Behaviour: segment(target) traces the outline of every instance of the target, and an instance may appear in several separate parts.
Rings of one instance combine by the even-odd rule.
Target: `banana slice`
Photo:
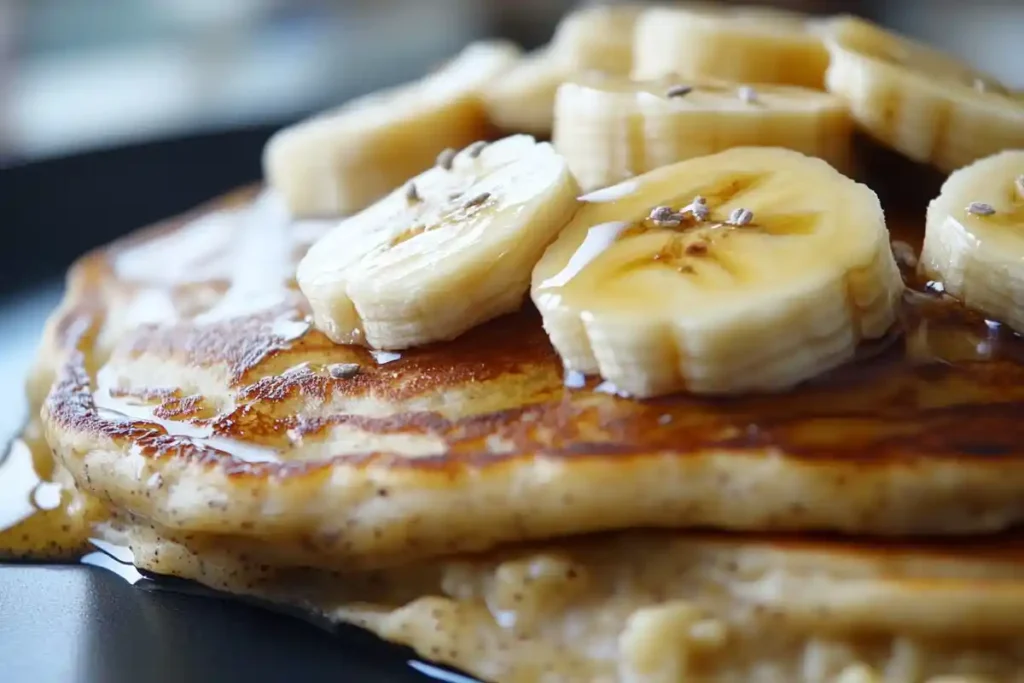
[[[523,132],[548,137],[552,133],[554,101],[558,87],[575,74],[591,71],[627,76],[632,68],[634,23],[644,7],[638,3],[588,7],[570,13],[557,26],[551,44],[524,57],[517,66],[492,83],[484,92],[484,99],[491,122],[499,129],[510,132]]]
[[[501,130],[529,133],[545,137],[551,136],[554,116],[553,110],[556,93],[559,86],[572,76],[575,70],[567,60],[563,59],[551,48],[543,48],[528,55],[517,65],[485,89],[483,95],[488,114],[492,123]]]
[[[630,73],[633,63],[634,41],[634,26],[645,6],[639,3],[612,5],[595,5],[577,10],[567,15],[556,27],[552,41],[553,50],[573,70],[597,70],[609,73],[625,75]]]
[[[923,275],[941,282],[946,292],[958,298],[967,305],[1007,324],[1018,332],[1024,333],[1024,149],[1003,152],[979,161],[952,174],[943,186],[940,195],[929,205],[924,243],[918,269]]]
[[[1011,97],[997,80],[931,48],[896,35],[860,19],[845,17],[830,23],[827,44],[833,59],[827,74],[827,89],[846,99],[857,123],[870,135],[915,161],[931,164],[943,171],[949,172],[1004,149],[1024,146],[1024,103]]]
[[[891,251],[881,205],[872,190],[843,176],[821,160],[779,148],[736,148],[710,156],[681,162],[582,197],[583,206],[544,255],[533,272],[532,297],[542,315],[544,325],[567,370],[600,375],[620,391],[641,398],[685,389],[701,395],[783,390],[852,359],[861,341],[885,336],[895,321],[904,285]]]
[[[823,92],[797,87],[771,85],[754,87],[709,80],[689,83],[664,79],[640,82],[614,77],[588,74],[570,80],[559,89],[556,101],[553,141],[585,191],[603,187],[668,164],[738,146],[781,146],[824,158],[840,170],[847,170],[853,129],[844,101]]]
[[[644,12],[637,22],[635,31],[634,76],[639,79],[661,78],[674,75],[684,78],[708,77],[741,82],[789,84],[822,90],[829,57],[818,31],[819,23],[801,14],[768,8],[655,7]]]
[[[345,215],[358,211],[393,189],[413,175],[430,167],[438,153],[447,147],[460,148],[489,134],[486,112],[480,96],[481,89],[517,62],[521,51],[514,45],[501,40],[473,43],[452,61],[421,81],[359,98],[336,110],[309,119],[276,133],[265,146],[263,162],[267,183],[280,194],[296,217],[324,217]]]
[[[311,306],[316,326],[336,343],[365,345],[377,349],[395,350],[455,337],[479,323],[517,309],[529,287],[530,272],[544,250],[576,210],[578,189],[565,163],[548,143],[537,143],[529,136],[512,136],[490,145],[478,142],[456,154],[443,152],[437,165],[362,212],[340,223],[310,249],[298,268],[297,281]]]

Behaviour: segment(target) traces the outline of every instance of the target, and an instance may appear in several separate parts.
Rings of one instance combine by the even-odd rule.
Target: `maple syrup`
[[[90,550],[90,538],[94,533],[94,525],[105,517],[105,512],[98,502],[76,491],[65,482],[57,481],[49,449],[33,424],[8,445],[6,454],[0,461],[0,561],[19,560],[42,561],[74,561]]]

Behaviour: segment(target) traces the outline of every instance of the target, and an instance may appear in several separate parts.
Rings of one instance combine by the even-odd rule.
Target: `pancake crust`
[[[46,437],[60,462],[86,492],[175,533],[231,534],[271,548],[282,542],[315,558],[318,566],[381,567],[453,552],[479,551],[509,542],[632,527],[708,527],[749,530],[829,530],[876,534],[955,534],[999,530],[1024,519],[1024,348],[1019,339],[936,294],[908,292],[904,334],[865,350],[863,359],[787,394],[713,401],[681,395],[641,402],[618,396],[608,386],[566,377],[532,309],[476,328],[453,342],[388,355],[335,345],[314,329],[293,280],[294,265],[327,224],[290,222],[277,199],[264,193],[252,200],[241,195],[85,256],[69,274],[67,299],[48,326],[35,387],[54,383],[43,407]],[[361,366],[352,378],[336,366],[348,362]]]

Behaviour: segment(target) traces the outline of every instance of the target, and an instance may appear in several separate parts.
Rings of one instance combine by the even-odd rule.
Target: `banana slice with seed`
[[[1024,149],[1000,153],[977,162],[952,174],[943,186],[940,195],[929,205],[924,243],[919,262],[919,271],[926,276],[942,282],[945,291],[972,307],[1024,333]]]
[[[870,189],[843,176],[821,160],[779,148],[736,148],[711,156],[684,161],[582,197],[583,206],[544,255],[533,272],[532,297],[542,315],[545,328],[568,370],[599,375],[630,395],[648,397],[685,389],[701,395],[783,390],[852,359],[860,341],[884,336],[895,322],[903,288],[878,198]]]
[[[324,217],[345,215],[358,211],[393,189],[413,175],[430,167],[437,154],[447,147],[459,148],[488,135],[489,127],[480,93],[485,86],[514,65],[520,56],[519,48],[505,41],[486,41],[472,44],[442,68],[418,82],[359,98],[336,110],[309,119],[276,133],[264,148],[263,165],[268,184],[280,194],[296,217]]]
[[[692,79],[705,77],[744,82],[789,84],[822,90],[829,57],[818,31],[820,23],[800,14],[771,8],[658,7],[647,10],[640,17],[635,28],[634,76],[640,80],[673,76]]]
[[[578,189],[565,163],[547,143],[537,143],[530,136],[513,136],[492,144],[477,143],[455,154],[450,151],[441,155],[436,166],[357,215],[343,221],[312,247],[297,269],[298,284],[311,305],[316,326],[336,343],[365,345],[377,349],[398,350],[430,342],[451,339],[475,325],[518,308],[529,286],[531,269],[577,208]]]
[[[738,146],[781,146],[824,158],[842,171],[848,167],[853,128],[844,101],[827,93],[796,87],[770,85],[754,87],[709,80],[687,83],[676,80],[632,81],[625,78],[588,74],[570,80],[559,89],[556,100],[553,139],[556,149],[564,156],[584,191],[603,187],[668,164]]]
[[[915,161],[931,164],[947,173],[1004,149],[1024,146],[1024,103],[1010,96],[997,80],[927,46],[898,36],[861,19],[846,17],[833,21],[828,30],[827,45],[833,59],[827,74],[827,88],[847,100],[854,119],[870,135]]]
[[[546,137],[552,135],[554,102],[558,87],[575,73],[575,69],[551,48],[543,48],[528,55],[517,65],[485,89],[483,95],[488,114],[492,123],[501,130],[528,133]]]

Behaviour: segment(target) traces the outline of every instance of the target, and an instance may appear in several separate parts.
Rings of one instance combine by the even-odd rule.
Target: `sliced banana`
[[[264,148],[263,165],[268,184],[282,196],[292,213],[298,217],[323,217],[348,215],[367,206],[415,174],[429,168],[437,154],[447,147],[460,148],[489,134],[486,112],[480,96],[481,89],[516,63],[521,52],[515,45],[502,41],[487,41],[472,44],[445,66],[420,81],[360,98],[338,109],[298,123],[275,134]]]
[[[640,4],[592,5],[569,13],[557,26],[551,44],[526,55],[517,65],[484,90],[484,99],[491,122],[502,131],[521,132],[547,137],[551,135],[556,91],[561,84],[576,74],[590,71],[620,75],[628,75],[632,67],[634,23],[644,7]]]
[[[1024,150],[1012,150],[991,156],[953,173],[943,185],[940,195],[929,205],[924,243],[919,262],[919,272],[942,283],[945,291],[972,307],[1024,334]]]
[[[736,148],[711,156],[684,161],[582,197],[583,206],[544,255],[533,272],[532,297],[542,315],[544,326],[568,370],[600,375],[618,390],[642,398],[683,390],[704,395],[783,390],[852,359],[861,341],[885,336],[895,321],[903,287],[878,198],[870,189],[843,176],[826,163],[789,150],[774,148]]]
[[[845,16],[829,24],[827,45],[833,59],[827,74],[827,89],[846,99],[856,122],[870,135],[915,161],[931,164],[943,171],[949,172],[1004,149],[1024,146],[1024,103],[1010,96],[997,80],[929,47],[894,34],[861,19]]]
[[[491,122],[500,130],[528,133],[546,137],[552,135],[554,102],[558,87],[575,73],[574,67],[550,48],[544,48],[528,55],[516,66],[486,88],[483,93],[484,100]]]
[[[841,170],[847,170],[853,129],[844,101],[821,91],[795,87],[770,85],[753,87],[706,79],[696,82],[663,79],[642,82],[596,74],[586,74],[570,80],[559,89],[556,100],[553,141],[585,191],[606,186],[665,165],[739,146],[780,146],[823,158]]]
[[[365,345],[377,349],[396,350],[455,337],[475,325],[518,308],[529,285],[531,269],[577,207],[578,188],[564,161],[548,143],[537,143],[530,136],[513,136],[492,144],[477,143],[456,154],[442,153],[437,165],[357,215],[343,221],[312,247],[298,268],[297,282],[310,303],[316,326],[336,343]]]
[[[818,31],[819,23],[801,14],[770,8],[656,7],[644,12],[637,21],[635,32],[634,75],[638,80],[675,76],[690,79],[708,77],[740,82],[790,84],[822,90],[829,57]]]
[[[567,15],[556,27],[552,41],[552,50],[573,70],[593,70],[622,75],[629,74],[633,64],[634,40],[634,25],[645,7],[641,2],[610,5],[595,5],[579,9]]]

